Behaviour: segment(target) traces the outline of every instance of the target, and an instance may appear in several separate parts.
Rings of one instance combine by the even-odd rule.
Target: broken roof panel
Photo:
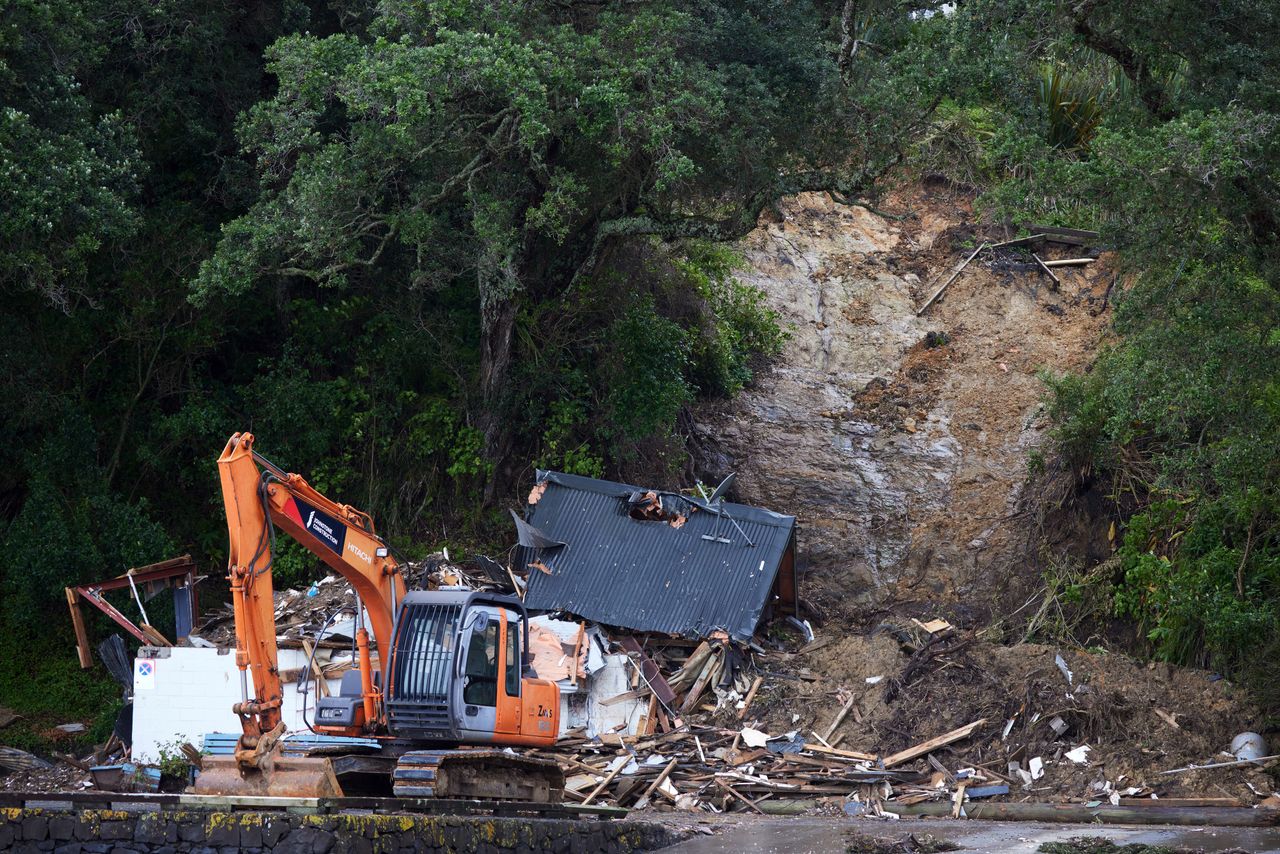
[[[562,610],[603,624],[703,638],[721,629],[737,640],[749,640],[771,599],[780,568],[790,576],[781,587],[795,595],[793,541],[795,518],[759,508],[725,502],[714,507],[698,499],[614,482],[539,470],[525,520],[547,538],[565,545],[545,548],[518,547],[515,566],[528,570],[527,607],[538,610]]]

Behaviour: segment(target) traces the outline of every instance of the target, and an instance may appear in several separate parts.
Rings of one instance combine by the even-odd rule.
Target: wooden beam
[[[1025,226],[1030,231],[1043,235],[1062,237],[1070,237],[1082,240],[1097,240],[1100,236],[1099,232],[1055,226],[1038,224],[1030,224]]]
[[[679,762],[679,758],[673,758],[665,767],[636,803],[636,809],[642,809],[648,805],[650,798],[653,794],[669,776]]]
[[[163,634],[153,627],[147,624],[140,624],[139,628],[147,638],[150,645],[158,647],[172,647],[173,645]]]
[[[922,315],[934,301],[938,299],[946,289],[960,274],[965,268],[983,249],[988,248],[988,244],[983,242],[959,265],[947,279],[926,301],[916,312],[917,317]]]
[[[829,726],[822,737],[823,741],[829,740],[851,710],[856,702],[856,696],[851,696],[848,701]]]
[[[573,656],[570,671],[570,677],[571,685],[576,689],[578,682],[578,672],[579,658],[585,636],[586,628],[585,623],[579,623],[579,629],[575,639]]]
[[[77,593],[73,588],[67,587],[65,593],[76,638],[77,650],[80,665],[84,670],[92,667],[93,663],[87,631]]]
[[[661,702],[670,707],[675,701],[675,694],[663,676],[658,665],[650,659],[636,639],[629,635],[624,635],[619,643],[626,651],[639,657],[641,672]]]
[[[1054,283],[1055,290],[1060,287],[1061,283],[1056,275],[1037,254],[1033,253],[1032,254],[1033,259],[1037,262],[1044,272],[1048,274]]]
[[[873,762],[877,760],[877,756],[863,752],[844,750],[828,747],[824,747],[823,745],[806,743],[804,749],[812,752],[849,759],[857,761],[868,761]]]
[[[647,688],[640,688],[640,689],[624,692],[599,701],[599,706],[609,706],[628,701],[642,699],[651,694]]]
[[[756,676],[752,683],[744,701],[744,707],[738,711],[738,716],[739,720],[744,720],[751,705],[763,681],[763,676]]]
[[[628,754],[614,760],[615,766],[605,777],[596,788],[591,791],[583,801],[583,805],[590,804],[629,763],[631,758]]]
[[[991,244],[989,248],[997,248],[1029,244],[1043,241],[1045,238],[1045,234],[1033,234],[1026,236],[1012,239]]]
[[[637,734],[646,737],[653,735],[657,726],[658,702],[656,694],[650,693],[648,707],[644,716],[645,724]]]
[[[314,649],[308,639],[302,639],[302,650],[311,663],[312,672],[317,683],[317,697],[330,697],[328,685],[320,666],[314,655]]]
[[[764,815],[764,813],[755,802],[747,798],[735,790],[728,782],[721,778],[717,778],[715,782],[729,794],[746,805],[757,814]]]
[[[109,602],[96,591],[83,587],[75,587],[75,592],[86,601],[95,606],[132,635],[141,643],[145,645],[151,645],[151,642],[141,629],[119,611]]]
[[[1073,258],[1043,261],[1044,266],[1050,268],[1076,266],[1081,266],[1093,263],[1097,259],[1090,257],[1083,257],[1079,258]]]
[[[690,712],[697,707],[697,703],[711,681],[719,670],[719,666],[724,659],[711,655],[704,665],[701,672],[686,695],[680,709],[681,714]]]
[[[886,769],[926,754],[934,750],[970,736],[973,732],[986,723],[986,719],[980,719],[971,723],[886,757],[883,761],[883,765]]]

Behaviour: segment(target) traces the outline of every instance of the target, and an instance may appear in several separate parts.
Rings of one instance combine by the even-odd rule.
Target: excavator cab
[[[530,666],[527,614],[522,601],[515,597],[465,590],[409,591],[400,609],[396,625],[386,691],[386,707],[389,731],[396,737],[428,742],[542,746],[554,744],[559,728],[558,690],[552,682],[536,678]]]

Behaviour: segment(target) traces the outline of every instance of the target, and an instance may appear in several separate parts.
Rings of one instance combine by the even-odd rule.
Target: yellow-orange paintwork
[[[231,583],[237,642],[236,664],[251,675],[255,701],[238,708],[244,731],[238,750],[252,748],[281,723],[282,684],[279,675],[273,600],[269,525],[274,522],[351,584],[367,609],[379,662],[390,661],[394,614],[406,591],[401,569],[377,538],[371,517],[352,507],[330,501],[298,475],[280,471],[266,463],[267,479],[253,452],[253,435],[239,432],[230,438],[218,460],[230,542],[228,577]],[[522,677],[520,696],[507,696],[505,678],[499,678],[498,707],[493,743],[504,745],[549,746],[557,741],[560,707],[558,686],[549,680]],[[373,685],[369,634],[362,628],[357,637],[362,675],[363,709],[354,728],[316,726],[317,731],[346,735],[388,736],[380,691]],[[344,545],[339,553],[312,534],[298,515],[297,498],[346,525]],[[502,613],[499,649],[499,674],[506,674],[507,631],[522,631]]]

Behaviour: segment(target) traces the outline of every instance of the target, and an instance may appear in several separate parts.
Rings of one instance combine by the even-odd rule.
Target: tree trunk
[[[506,490],[509,477],[509,457],[513,439],[513,428],[505,410],[512,353],[517,306],[515,298],[506,298],[487,305],[482,310],[482,333],[480,363],[480,375],[482,398],[480,424],[485,440],[485,457],[493,466],[493,474],[485,488],[484,499],[486,505],[492,505]]]

